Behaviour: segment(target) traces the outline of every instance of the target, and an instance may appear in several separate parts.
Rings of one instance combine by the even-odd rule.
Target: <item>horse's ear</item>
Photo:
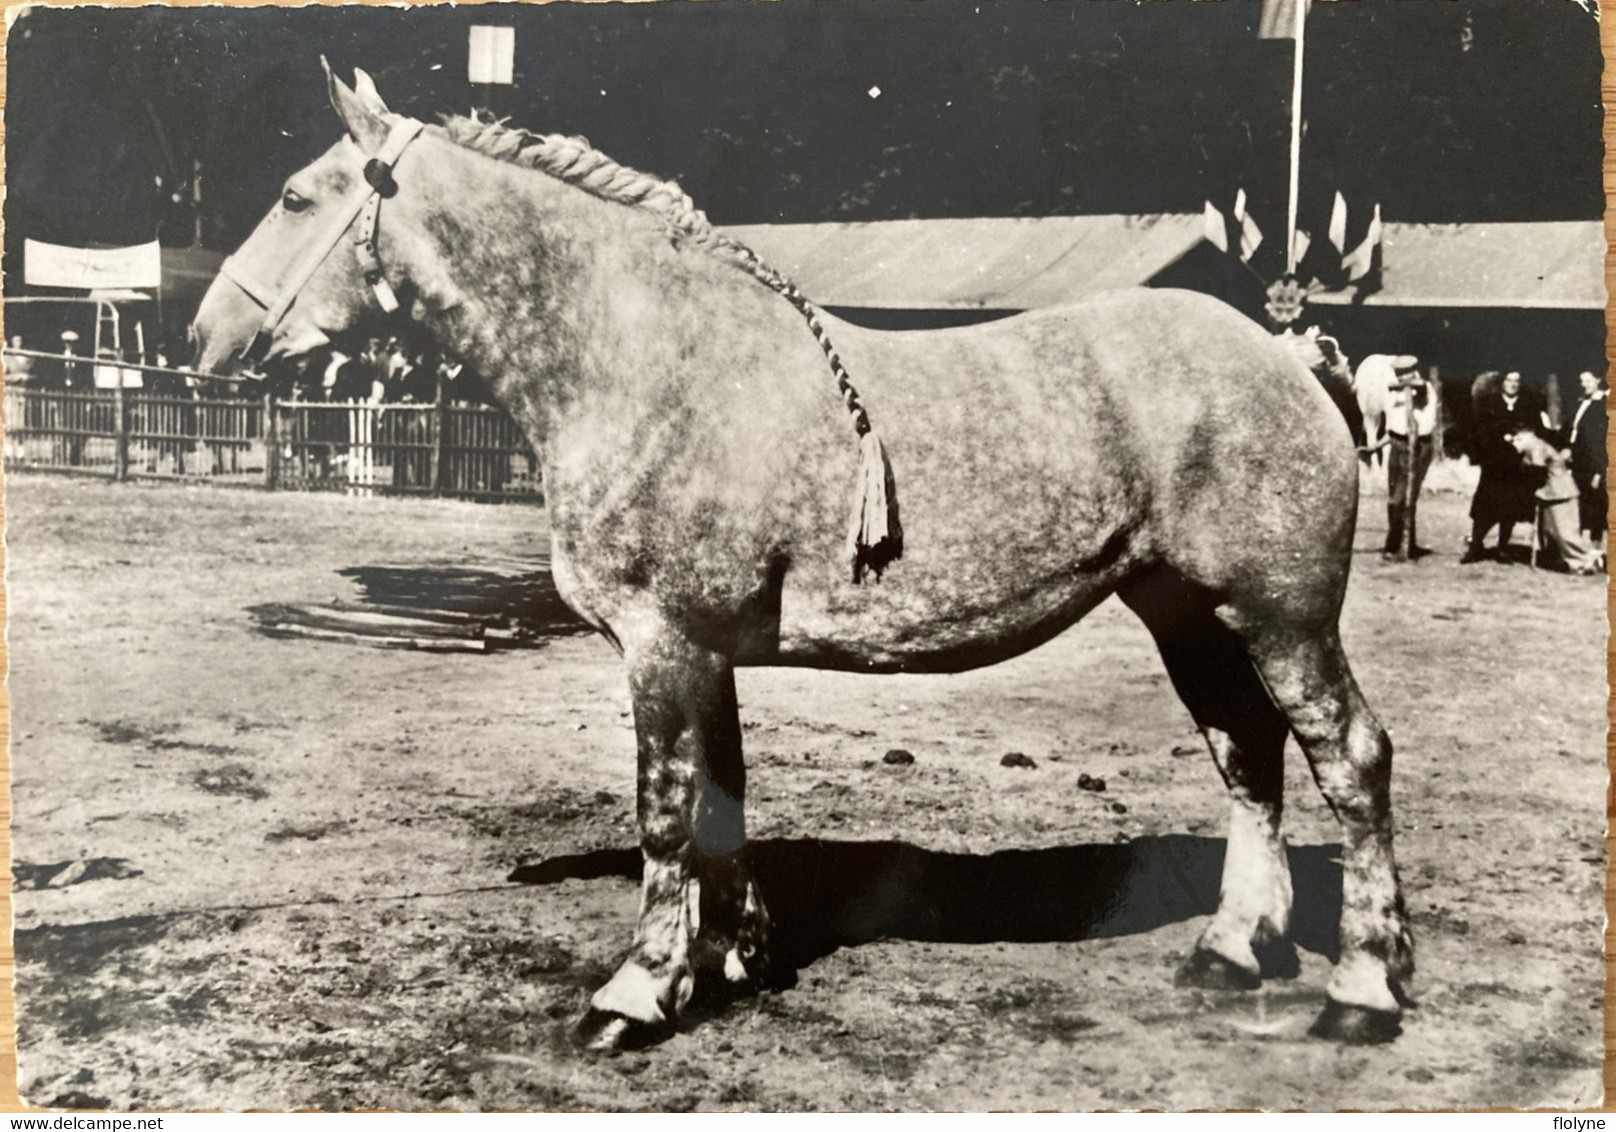
[[[391,113],[380,95],[372,79],[364,70],[356,68],[354,72],[355,82],[354,87],[356,95],[372,114],[385,119]]]
[[[349,134],[365,153],[374,153],[382,146],[389,132],[389,127],[382,115],[373,111],[362,96],[342,82],[332,71],[323,55],[320,60],[326,73],[329,95],[333,108]],[[375,101],[380,104],[379,96]]]

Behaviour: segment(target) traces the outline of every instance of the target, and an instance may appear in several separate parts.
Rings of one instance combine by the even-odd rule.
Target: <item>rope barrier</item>
[[[256,383],[267,380],[264,375],[248,371],[234,376],[223,376],[198,372],[193,370],[157,366],[115,359],[99,358],[85,354],[61,354],[6,346],[2,352],[5,358],[17,357],[61,362],[82,368],[86,373],[92,373],[95,368],[105,366],[134,372],[170,375],[191,380],[234,384],[240,382]]]

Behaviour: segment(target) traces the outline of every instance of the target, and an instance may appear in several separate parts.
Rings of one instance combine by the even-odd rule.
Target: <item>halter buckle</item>
[[[374,192],[383,198],[390,198],[396,194],[398,187],[392,176],[392,163],[383,161],[378,158],[372,158],[364,165],[363,176]]]

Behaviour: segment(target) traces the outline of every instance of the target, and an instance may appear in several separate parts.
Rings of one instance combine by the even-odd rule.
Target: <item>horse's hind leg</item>
[[[1252,641],[1252,653],[1275,701],[1285,713],[1309,761],[1315,779],[1344,832],[1340,956],[1328,988],[1328,1004],[1311,1031],[1318,1036],[1358,1043],[1388,1041],[1399,1033],[1405,983],[1414,970],[1413,944],[1395,865],[1390,798],[1391,740],[1364,700],[1333,628],[1310,637],[1286,632]]]
[[[1120,594],[1152,632],[1172,682],[1206,740],[1231,797],[1231,814],[1217,912],[1177,974],[1177,984],[1214,989],[1252,989],[1267,975],[1290,976],[1296,971],[1295,953],[1287,939],[1293,891],[1281,828],[1283,789],[1283,749],[1290,728],[1266,692],[1242,641],[1214,616],[1212,599],[1165,569]]]
[[[726,983],[749,985],[762,967],[767,919],[745,864],[744,772],[733,670],[727,659],[664,634],[640,647],[626,647],[638,747],[638,816],[644,861],[642,898],[632,951],[609,982],[593,995],[590,1009],[579,1025],[579,1038],[592,1048],[609,1049],[664,1037],[695,991],[698,975],[717,974]]]

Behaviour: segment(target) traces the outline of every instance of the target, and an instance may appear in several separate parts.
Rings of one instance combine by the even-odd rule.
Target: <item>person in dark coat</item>
[[[1608,525],[1606,478],[1607,462],[1606,437],[1608,422],[1607,402],[1608,392],[1594,373],[1585,371],[1578,376],[1582,396],[1574,412],[1568,434],[1572,474],[1579,493],[1579,515],[1581,528],[1596,545],[1603,547]]]
[[[1486,534],[1495,525],[1499,530],[1497,557],[1505,558],[1515,523],[1533,523],[1535,511],[1534,491],[1538,477],[1525,466],[1512,441],[1515,433],[1538,428],[1542,414],[1541,400],[1522,386],[1521,374],[1511,371],[1498,382],[1494,373],[1480,376],[1473,387],[1474,410],[1473,457],[1480,468],[1480,478],[1470,509],[1472,529],[1462,563],[1476,562],[1488,557],[1483,546]]]

